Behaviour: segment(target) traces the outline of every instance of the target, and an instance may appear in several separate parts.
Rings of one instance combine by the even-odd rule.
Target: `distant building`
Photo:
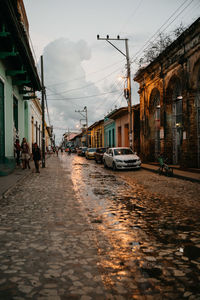
[[[116,145],[116,135],[115,122],[112,118],[113,113],[114,113],[118,110],[116,109],[115,109],[104,118],[104,147],[115,147]]]
[[[72,137],[70,141],[72,146],[72,147],[76,148],[81,147],[81,143],[82,133],[78,133],[80,134],[76,134],[73,138]]]
[[[105,147],[129,147],[130,144],[129,139],[129,116],[128,107],[122,107],[118,109],[116,109],[107,115],[104,120],[104,143]],[[137,152],[138,154],[140,151],[140,104],[132,106],[132,114],[133,134],[133,150]]]
[[[35,99],[30,102],[30,113],[31,117],[30,135],[31,144],[35,143],[36,142],[41,149],[42,143],[42,110],[41,105],[39,99]]]
[[[99,120],[90,126],[91,134],[91,147],[94,148],[104,147],[104,120]]]
[[[200,18],[199,18],[170,45],[152,62],[144,68],[141,68],[137,73],[134,80],[138,82],[140,86],[139,90],[140,100],[140,140],[141,156],[144,161],[155,161],[160,153],[164,153],[168,158],[170,163],[177,164],[188,167],[200,167]]]

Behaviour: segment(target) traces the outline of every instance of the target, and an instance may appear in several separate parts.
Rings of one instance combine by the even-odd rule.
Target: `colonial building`
[[[91,132],[91,147],[95,148],[104,147],[104,120],[100,120],[94,123],[94,124],[90,126]]]
[[[115,120],[115,132],[116,138],[115,136],[116,143],[116,147],[129,147],[130,143],[129,140],[129,116],[128,107],[122,107],[113,112],[111,116],[109,117],[114,120]],[[139,143],[140,135],[140,104],[132,106],[132,114],[133,134],[133,150],[137,152],[138,154],[140,151],[140,146],[139,148],[140,142]]]
[[[122,107],[113,111],[108,115],[107,115],[104,121],[104,139],[105,147],[129,147],[130,144],[129,139],[129,116],[128,107]],[[132,106],[132,114],[133,134],[133,150],[137,152],[138,154],[140,151],[140,104]]]
[[[140,100],[140,140],[141,156],[144,161],[155,161],[160,153],[164,153],[168,158],[171,163],[189,167],[200,167],[200,17],[170,45],[152,62],[146,67],[139,70],[134,79],[140,86],[139,90]]]
[[[30,136],[31,144],[35,143],[36,142],[41,149],[42,143],[42,110],[41,105],[39,99],[35,99],[31,101],[30,105],[31,121],[30,132]]]
[[[30,103],[26,100],[31,98],[33,93],[41,89],[40,81],[32,54],[29,43],[28,28],[28,22],[22,0],[1,0],[0,3],[0,174],[3,175],[8,173],[15,165],[14,152],[14,143],[17,136],[21,141],[24,136],[30,141]]]
[[[72,144],[70,145],[75,148],[81,147],[81,143],[82,133],[78,133],[80,134],[77,134],[70,140]]]
[[[108,114],[104,119],[104,147],[115,147],[116,145],[116,139],[115,134],[116,136],[115,127],[115,122],[112,118],[112,114],[118,110],[116,108],[115,110]]]
[[[46,121],[45,124],[45,142],[46,152],[48,152],[51,148],[53,144],[53,127],[47,126]]]

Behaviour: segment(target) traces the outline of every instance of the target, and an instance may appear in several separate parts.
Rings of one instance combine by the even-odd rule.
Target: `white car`
[[[137,154],[130,149],[131,148],[122,147],[119,147],[115,148],[110,148],[104,153],[103,158],[104,168],[109,167],[113,169],[113,170],[120,169],[139,169],[141,165],[141,161]]]

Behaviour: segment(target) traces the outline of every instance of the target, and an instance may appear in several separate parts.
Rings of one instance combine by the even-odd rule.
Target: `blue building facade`
[[[115,130],[116,132],[115,127],[115,121],[111,119],[110,120],[108,116],[104,119],[104,147],[115,147],[116,145]]]

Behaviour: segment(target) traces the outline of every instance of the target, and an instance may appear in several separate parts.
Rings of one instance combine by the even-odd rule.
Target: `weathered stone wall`
[[[200,85],[199,81],[200,67],[200,18],[187,30],[154,61],[144,69],[141,69],[134,79],[140,84],[140,151],[143,161],[153,161],[157,160],[155,146],[156,142],[155,137],[156,131],[159,125],[160,134],[159,145],[160,153],[165,153],[170,163],[175,161],[174,153],[177,153],[177,163],[183,166],[192,167],[199,167],[199,160],[198,137],[198,130],[197,126],[198,120],[198,107],[197,94],[200,95]],[[176,123],[176,118],[178,109],[176,104],[179,100],[181,104],[182,114],[182,119],[181,123]],[[156,109],[160,109],[160,120],[156,121],[155,113]],[[155,90],[159,96],[159,102],[155,104]]]

